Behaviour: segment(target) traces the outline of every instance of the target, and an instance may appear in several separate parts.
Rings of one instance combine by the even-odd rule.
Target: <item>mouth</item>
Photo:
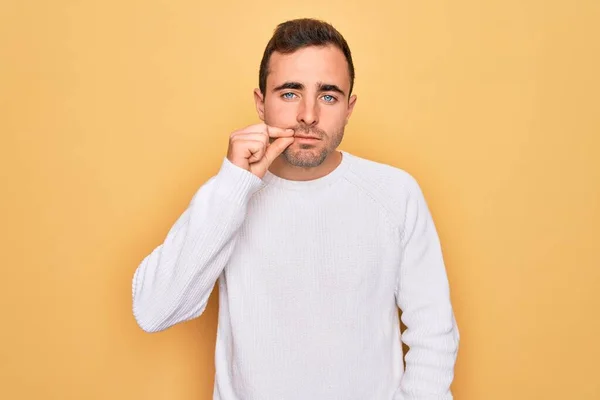
[[[295,135],[294,138],[304,140],[320,140],[320,138],[312,136],[300,135]]]

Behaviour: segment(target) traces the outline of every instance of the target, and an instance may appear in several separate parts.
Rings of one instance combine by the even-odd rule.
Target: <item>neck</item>
[[[283,179],[297,181],[307,181],[317,179],[326,176],[338,167],[342,160],[342,153],[336,150],[327,156],[323,163],[316,167],[311,167],[307,168],[295,166],[288,163],[282,154],[270,165],[269,171],[273,174]]]

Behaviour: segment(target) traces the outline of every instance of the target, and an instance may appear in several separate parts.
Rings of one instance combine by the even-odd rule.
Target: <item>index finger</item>
[[[290,137],[294,135],[294,130],[290,128],[282,128],[266,125],[269,137],[273,138],[286,137]]]

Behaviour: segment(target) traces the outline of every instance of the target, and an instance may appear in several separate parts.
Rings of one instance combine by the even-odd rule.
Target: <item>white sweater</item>
[[[217,280],[219,284],[219,316],[216,342],[214,400],[407,400],[452,399],[450,388],[458,348],[459,336],[450,300],[448,282],[438,236],[424,197],[416,181],[402,170],[342,152],[342,163],[325,177],[310,181],[291,181],[282,179],[268,172],[262,180],[224,159],[220,171],[200,188],[161,244],[145,257],[133,276],[133,313],[140,327],[147,332],[156,332],[201,315]],[[407,328],[401,338],[397,306],[402,310],[402,319]],[[404,370],[401,339],[409,346]]]

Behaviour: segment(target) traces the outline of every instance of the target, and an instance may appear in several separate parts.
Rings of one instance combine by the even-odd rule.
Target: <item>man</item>
[[[453,399],[450,390],[459,341],[439,239],[419,185],[407,172],[336,150],[357,100],[353,90],[354,70],[350,49],[341,34],[329,24],[309,18],[280,23],[266,48],[259,71],[259,88],[253,92],[260,123],[237,131],[230,135],[228,152],[218,173],[202,186],[164,239],[139,265],[133,278],[133,312],[140,328],[153,333],[201,315],[217,280],[219,284],[219,318],[216,344],[214,400],[366,400]],[[400,338],[398,306],[407,329]],[[404,370],[401,340],[409,346]]]

